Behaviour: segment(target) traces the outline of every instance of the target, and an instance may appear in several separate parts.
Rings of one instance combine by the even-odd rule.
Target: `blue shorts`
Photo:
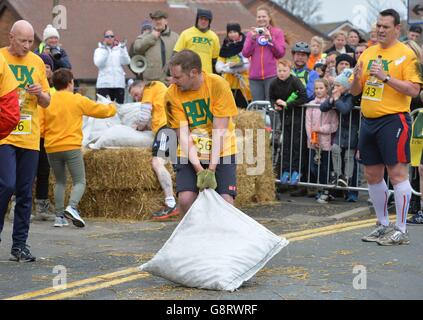
[[[398,163],[410,163],[410,145],[412,122],[411,117],[409,113],[399,113],[388,115],[374,119],[362,117],[358,149],[359,149],[361,161],[364,165],[374,165],[383,164],[388,166],[392,166]]]

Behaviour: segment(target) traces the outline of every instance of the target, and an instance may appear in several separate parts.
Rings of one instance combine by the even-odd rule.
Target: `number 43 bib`
[[[383,93],[385,84],[381,82],[375,82],[367,81],[364,88],[363,92],[362,99],[365,99],[375,101],[382,101]]]

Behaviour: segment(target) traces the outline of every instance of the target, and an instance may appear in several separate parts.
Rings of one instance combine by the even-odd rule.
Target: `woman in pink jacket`
[[[321,112],[319,108],[313,108],[309,107],[306,111],[306,127],[308,148],[310,149],[311,157],[311,172],[317,182],[321,184],[327,184],[329,178],[330,160],[329,153],[332,147],[332,136],[337,131],[339,122],[337,113],[334,109],[327,112]],[[328,97],[329,83],[326,79],[317,79],[315,82],[315,99],[309,103],[319,105],[325,101]],[[317,201],[320,203],[327,203],[329,199],[329,194],[328,190],[323,190],[318,193]]]
[[[277,60],[281,58],[285,55],[285,36],[283,31],[275,26],[271,16],[270,9],[264,6],[257,7],[257,16],[256,18],[258,27],[253,27],[247,36],[242,53],[245,58],[250,58],[250,68],[249,72],[250,86],[253,100],[269,100],[269,87],[272,80],[276,78]]]

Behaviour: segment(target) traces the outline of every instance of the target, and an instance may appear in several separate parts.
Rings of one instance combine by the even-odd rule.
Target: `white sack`
[[[286,239],[279,237],[228,203],[218,194],[213,190],[207,189],[200,193],[197,199],[161,250],[148,262],[140,267],[141,270],[185,286],[203,289],[234,291],[258,272],[275,255],[289,243]]]
[[[82,144],[84,147],[91,143],[97,141],[103,134],[106,130],[117,125],[121,124],[120,120],[117,114],[110,118],[100,119],[91,117],[83,116],[83,140]]]
[[[144,125],[147,125],[151,118],[152,107],[151,104],[148,104],[136,102],[137,103],[129,103],[118,105],[118,114],[122,124],[134,128],[140,123]]]
[[[103,132],[100,138],[94,143],[89,144],[88,147],[92,149],[100,149],[110,147],[138,147],[142,148],[147,147],[151,147],[153,143],[154,138],[154,134],[150,131],[143,131],[141,132],[129,127],[122,125],[116,125]]]

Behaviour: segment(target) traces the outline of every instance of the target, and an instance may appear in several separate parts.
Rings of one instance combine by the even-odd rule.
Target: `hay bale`
[[[238,109],[239,111],[238,115],[234,118],[236,129],[242,130],[244,133],[245,129],[264,129],[265,127],[265,123],[261,112],[252,111],[248,111],[240,109]]]
[[[149,219],[152,213],[159,210],[161,208],[164,197],[163,193],[159,191],[153,191],[147,192],[144,190],[139,189],[133,190],[111,190],[101,191],[88,189],[81,200],[79,208],[85,217],[97,217],[112,218],[131,219],[142,220]]]
[[[253,141],[254,145],[253,154],[256,160],[256,164],[247,165],[246,163],[238,164],[237,171],[237,176],[238,194],[235,204],[242,206],[247,206],[256,203],[261,203],[273,201],[275,200],[275,187],[272,163],[270,143],[268,143],[270,134],[266,133],[265,138],[265,151],[260,153],[257,147],[257,134],[254,135]],[[256,168],[257,164],[261,164],[264,163],[264,172],[254,172],[252,169]],[[244,139],[244,143],[251,143],[250,139]],[[240,146],[241,141],[238,141]]]
[[[121,149],[93,150],[84,151],[84,159],[86,170],[86,174],[87,184],[91,189],[100,191],[105,190],[141,189],[147,191],[160,190],[160,185],[151,165],[151,161],[152,157],[150,148],[125,148]]]
[[[275,179],[273,171],[273,167],[271,155],[271,149],[268,145],[265,155],[265,171],[263,174],[256,177],[255,190],[255,202],[260,203],[270,202],[275,200],[276,190],[275,183]],[[268,140],[268,135],[267,138]]]
[[[239,164],[237,167],[237,196],[235,200],[235,205],[239,207],[246,206],[254,203],[255,198],[256,180],[256,176],[252,176],[247,174],[247,169],[249,166],[245,164]]]

